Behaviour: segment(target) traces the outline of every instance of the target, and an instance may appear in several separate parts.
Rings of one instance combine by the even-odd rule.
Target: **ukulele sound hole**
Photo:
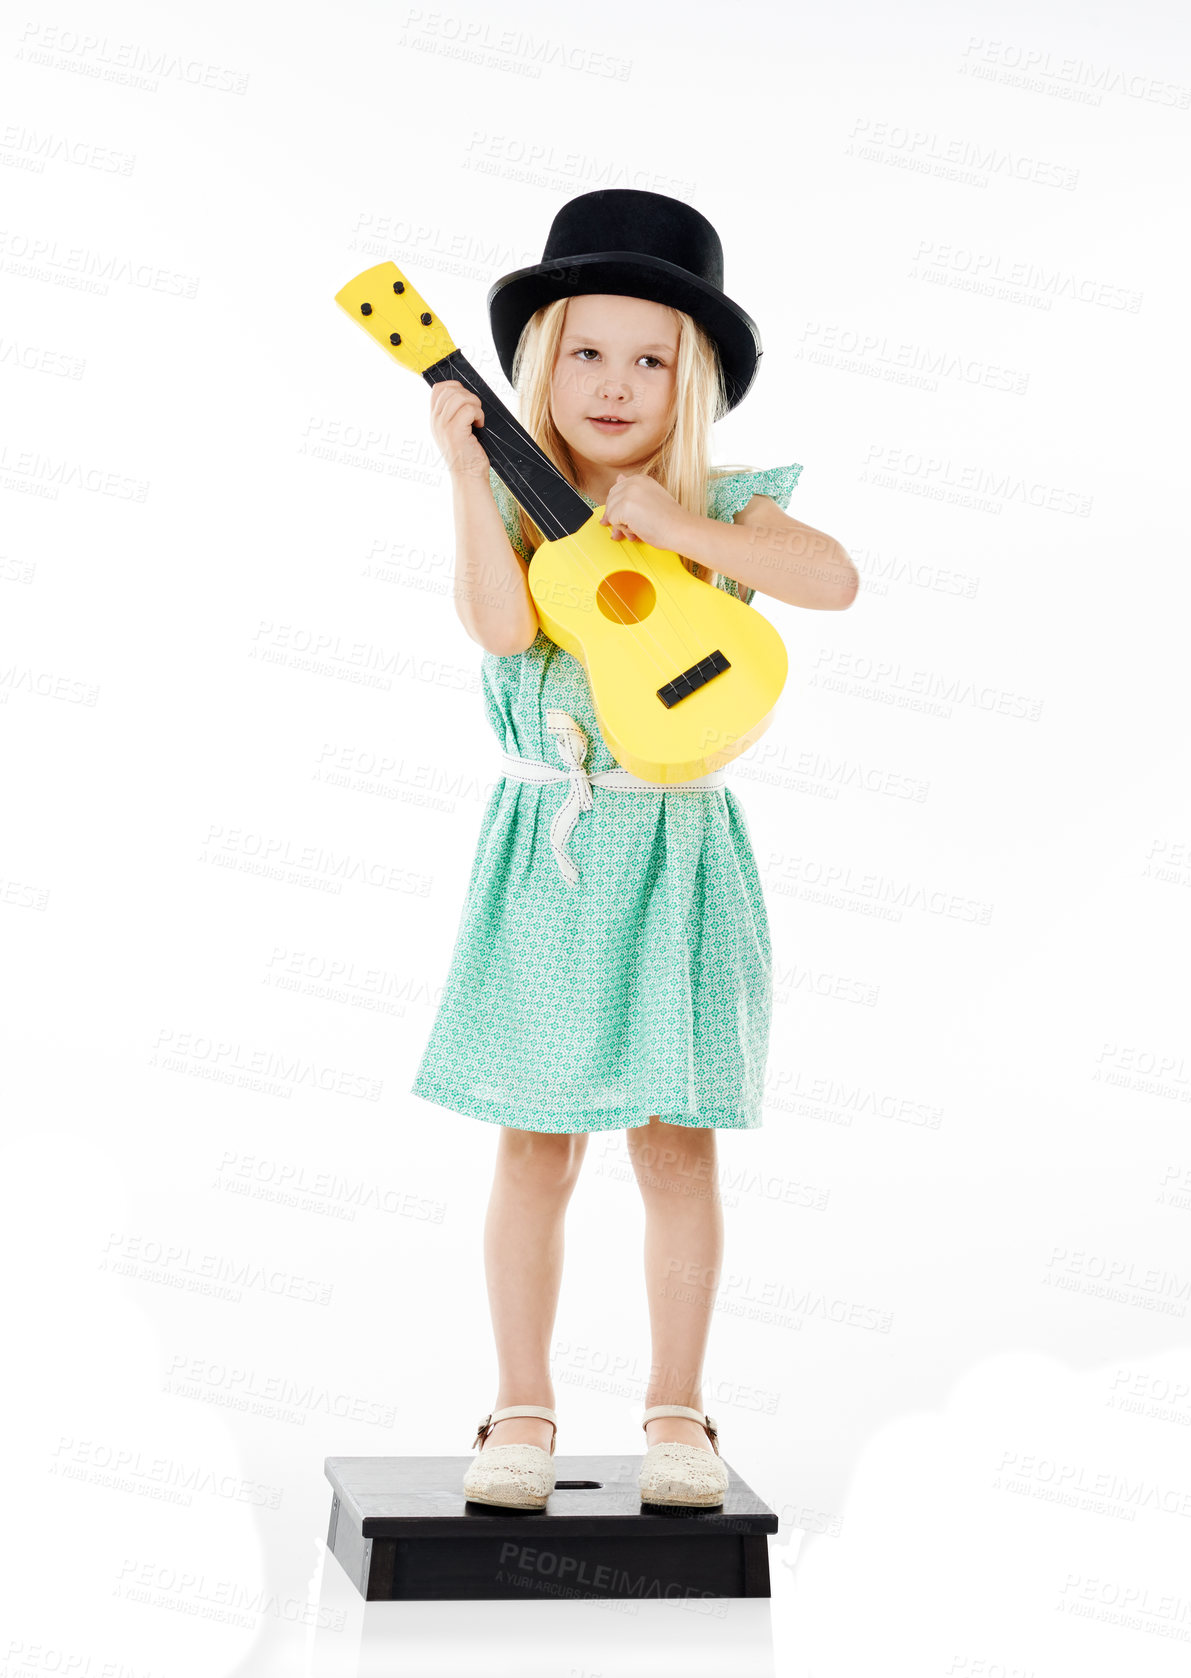
[[[656,591],[648,577],[636,571],[620,571],[606,576],[598,587],[596,598],[600,610],[610,621],[618,623],[638,623],[648,617],[656,604]]]

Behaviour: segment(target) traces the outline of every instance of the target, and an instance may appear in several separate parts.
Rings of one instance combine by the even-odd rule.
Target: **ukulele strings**
[[[548,540],[557,540],[567,535],[559,522],[557,529],[547,506],[538,496],[532,485],[522,475],[513,462],[506,457],[500,463],[509,476],[510,487],[517,486],[516,499],[521,500]],[[612,596],[623,609],[623,621],[640,631],[660,656],[653,656],[648,647],[642,646],[642,653],[662,676],[673,671],[675,662],[649,626],[648,619],[636,618],[631,608],[614,584],[605,579],[602,585],[606,593]],[[579,562],[584,566],[598,589],[599,571],[581,545],[576,543],[573,551]],[[680,626],[675,623],[680,642],[686,642],[690,653],[695,650]],[[684,613],[674,606],[674,615],[690,628]],[[669,590],[663,587],[662,591],[669,600]]]
[[[515,461],[503,454],[498,440],[494,436],[489,440],[494,461],[498,456],[511,485],[516,484],[520,492],[515,498],[524,503],[547,539],[557,540],[566,534],[560,523],[554,530],[552,517],[541,517],[542,512],[550,513],[548,507],[519,469]],[[636,618],[629,604],[614,585],[605,579],[602,586],[624,608],[625,620],[641,631],[662,655],[662,661],[656,658],[651,659],[657,670],[664,674],[673,668],[674,660],[649,627],[647,619]],[[689,620],[665,583],[659,580],[658,591],[669,603],[675,628],[680,642],[685,642],[693,663],[697,660],[699,643],[692,639],[694,632]],[[599,576],[599,570],[579,542],[573,551],[594,578]],[[622,539],[621,547],[641,548],[642,544]],[[691,633],[684,635],[682,626]]]
[[[502,456],[500,463],[526,494],[532,505],[526,507],[540,528],[549,539],[558,540],[566,534],[559,520],[557,530],[552,530],[553,519],[538,517],[539,509],[548,512],[548,506],[521,471],[512,457],[504,452],[504,445],[498,436],[489,437],[493,458],[499,450]],[[637,620],[635,626],[643,629],[649,639],[665,658],[664,664],[654,659],[655,668],[663,674],[673,668],[673,661],[648,627],[647,620]],[[668,601],[672,611],[693,635],[693,627],[664,582],[659,581],[658,588]],[[578,555],[594,578],[597,574],[597,569],[584,552],[582,546],[577,544]],[[631,608],[614,587],[608,587],[608,592],[612,594],[625,611],[627,617],[631,617]],[[680,640],[686,639],[688,651],[697,655],[698,643],[683,636],[680,630]],[[462,370],[456,368],[462,383],[475,394],[479,394],[474,385],[462,375]]]
[[[494,432],[488,440],[494,463],[499,463],[508,475],[510,486],[517,485],[528,510],[548,540],[558,540],[567,534],[560,521],[556,521],[550,513],[548,505],[523,473],[515,460],[506,451],[502,440]],[[662,675],[673,669],[673,659],[655,636],[645,620],[636,620],[635,627],[642,629],[650,642],[662,654],[663,662],[655,658],[651,660]],[[631,608],[613,584],[604,585],[624,610],[626,621],[633,621]],[[580,544],[576,544],[577,557],[595,579],[600,574]],[[690,630],[690,625],[685,614],[671,601],[675,613]],[[688,641],[689,651],[697,651],[697,647]],[[669,599],[669,590],[662,584],[662,591]]]
[[[675,617],[681,619],[682,623],[695,639],[687,643],[690,651],[697,651],[699,639],[681,605],[673,596],[664,580],[659,580],[658,590],[667,600]],[[516,462],[506,456],[504,462],[522,487],[532,491],[533,487],[518,469]],[[637,549],[646,545],[634,540],[621,538],[621,546],[627,546]],[[609,592],[613,594],[620,604],[627,608],[628,604],[614,587],[609,587]],[[592,571],[596,568],[591,564],[589,555],[579,546],[579,553]],[[498,447],[503,446],[501,439],[496,438]],[[558,468],[549,463],[552,470],[557,472]],[[545,525],[540,524],[539,528],[546,529]],[[580,532],[574,532],[574,537],[578,536]]]

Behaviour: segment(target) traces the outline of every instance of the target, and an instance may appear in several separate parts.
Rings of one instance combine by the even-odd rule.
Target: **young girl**
[[[457,541],[455,603],[464,628],[483,647],[483,700],[507,767],[485,807],[453,957],[413,1092],[429,1101],[501,1126],[484,1239],[487,1286],[500,1372],[494,1409],[481,1420],[463,1490],[473,1502],[540,1509],[553,1488],[556,1428],[549,1351],[561,1279],[564,1216],[592,1131],[623,1129],[646,1209],[645,1270],[653,1340],[640,1493],[650,1503],[717,1506],[727,1487],[714,1420],[702,1410],[701,1373],[723,1245],[715,1131],[760,1127],[771,1009],[771,947],[766,909],[743,810],[721,774],[663,789],[602,783],[600,774],[618,767],[601,735],[584,666],[542,632],[528,585],[528,563],[542,534],[497,478],[473,429],[484,426],[479,397],[454,379],[431,387],[431,428],[451,472]],[[541,264],[505,277],[488,296],[499,357],[519,395],[521,423],[617,538],[677,551],[694,574],[749,604],[757,591],[805,608],[838,609],[851,604],[859,579],[837,541],[784,514],[802,467],[710,469],[711,425],[747,393],[762,354],[755,325],[722,291],[722,248],[713,226],[683,202],[643,191],[599,191],[573,200],[556,216]]]

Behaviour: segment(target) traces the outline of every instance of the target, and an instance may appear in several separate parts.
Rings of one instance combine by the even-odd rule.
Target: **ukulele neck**
[[[458,349],[423,370],[422,376],[430,385],[455,379],[480,398],[485,423],[471,432],[484,450],[493,470],[547,539],[556,540],[575,533],[590,519],[592,510]]]

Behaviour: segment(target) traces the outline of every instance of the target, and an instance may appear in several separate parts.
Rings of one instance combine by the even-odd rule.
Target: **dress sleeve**
[[[708,516],[732,523],[734,513],[744,509],[755,494],[765,495],[773,499],[783,511],[787,510],[791,496],[802,470],[801,463],[767,469],[726,474],[710,481],[708,492]],[[717,576],[717,586],[741,599],[746,604],[751,603],[756,591],[752,587],[740,587],[734,579]]]
[[[493,494],[511,543],[520,556],[528,563],[532,556],[521,534],[519,511],[518,505],[505,485],[492,468],[489,468],[489,476]]]

